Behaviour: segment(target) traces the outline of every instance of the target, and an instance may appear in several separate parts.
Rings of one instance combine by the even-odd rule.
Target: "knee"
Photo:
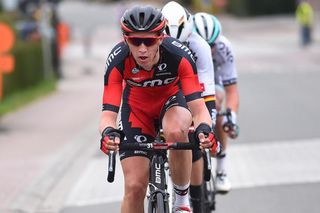
[[[187,136],[186,135],[188,134],[185,134],[185,130],[181,130],[183,129],[178,127],[174,127],[168,130],[164,131],[165,137],[168,140],[173,141],[177,141],[182,142],[186,140]]]
[[[144,200],[146,192],[146,185],[137,181],[131,181],[126,183],[125,194],[125,195],[127,198],[128,199],[138,201]]]

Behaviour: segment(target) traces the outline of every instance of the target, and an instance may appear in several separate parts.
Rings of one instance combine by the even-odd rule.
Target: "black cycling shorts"
[[[174,106],[180,106],[188,109],[186,101],[181,90],[179,92],[165,100],[163,100],[161,104],[158,104],[159,100],[153,105],[145,106],[133,106],[127,103],[123,103],[121,109],[121,114],[119,124],[119,128],[124,132],[126,137],[122,143],[138,142],[143,143],[149,142],[153,142],[155,138],[161,123],[158,121],[161,121],[164,115],[167,110]],[[120,151],[120,161],[128,157],[137,156],[142,156],[151,159],[152,155],[152,152],[138,150],[131,151]]]

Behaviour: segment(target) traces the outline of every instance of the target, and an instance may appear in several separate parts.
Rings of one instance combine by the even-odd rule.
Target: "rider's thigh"
[[[124,174],[125,188],[126,195],[130,196],[131,194],[131,197],[139,200],[140,199],[144,199],[148,183],[149,177],[149,164],[150,160],[146,157],[139,156],[135,156],[133,157],[129,157],[122,160],[121,159],[122,169]]]
[[[173,106],[166,111],[162,120],[162,126],[165,136],[167,140],[179,140],[182,142],[184,142],[180,140],[182,140],[186,141],[187,139],[188,132],[192,122],[192,116],[190,111],[184,107],[178,106]]]

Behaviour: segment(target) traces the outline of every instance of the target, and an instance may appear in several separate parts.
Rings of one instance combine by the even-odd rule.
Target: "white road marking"
[[[228,152],[229,162],[229,176],[234,188],[254,187],[258,186],[275,185],[284,184],[301,183],[320,182],[320,156],[319,152],[320,148],[320,138],[313,139],[294,141],[270,142],[250,144],[235,144],[231,146]]]
[[[123,177],[120,162],[118,158],[116,165],[116,170],[115,179],[113,183],[107,182],[107,158],[99,158],[91,161],[84,170],[83,174],[76,184],[72,191],[66,204],[68,206],[81,206],[94,204],[105,203],[110,203],[114,202],[121,201],[124,193],[123,185],[124,185]]]
[[[228,152],[228,162],[229,177],[234,189],[241,188],[286,184],[305,183],[320,182],[320,156],[319,152],[320,148],[320,138],[313,139],[292,141],[278,141],[258,143],[242,144],[234,143],[230,145]],[[123,180],[121,168],[119,161],[117,163],[115,182],[111,184],[106,182],[106,172],[107,160],[104,158],[98,158],[91,161],[85,169],[83,174],[76,184],[67,201],[67,206],[75,206],[92,205],[102,203],[118,202],[122,200],[123,192]]]

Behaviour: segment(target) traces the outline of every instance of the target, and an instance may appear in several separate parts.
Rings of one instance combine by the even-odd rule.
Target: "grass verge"
[[[0,100],[0,116],[1,116],[9,112],[15,111],[21,107],[26,105],[37,99],[38,99],[47,95],[56,90],[56,79],[51,78],[53,79],[46,80],[30,88],[23,91],[21,91],[11,95],[3,100]]]

